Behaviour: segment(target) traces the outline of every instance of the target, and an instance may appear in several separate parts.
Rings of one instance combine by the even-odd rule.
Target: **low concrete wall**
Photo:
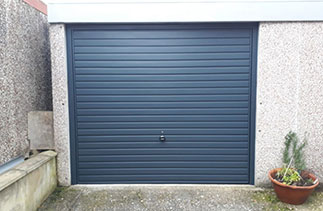
[[[35,156],[27,160],[21,164],[10,170],[0,175],[0,210],[17,210],[21,211],[28,210],[36,210],[47,197],[53,192],[57,185],[56,164],[56,153],[52,151],[46,151]]]

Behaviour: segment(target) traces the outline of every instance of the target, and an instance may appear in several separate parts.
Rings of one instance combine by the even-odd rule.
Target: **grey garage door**
[[[254,109],[257,24],[199,24],[149,24],[71,25],[67,27],[69,69],[69,85],[71,140],[72,182],[81,184],[120,183],[207,183],[242,184],[253,183]]]

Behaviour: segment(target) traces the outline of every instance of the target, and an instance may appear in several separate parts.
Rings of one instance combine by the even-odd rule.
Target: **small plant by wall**
[[[284,202],[292,204],[301,204],[305,202],[309,195],[313,192],[314,188],[318,185],[318,179],[313,175],[306,171],[306,164],[303,150],[306,145],[307,141],[306,134],[304,139],[302,143],[300,143],[300,140],[295,132],[290,131],[285,137],[284,145],[285,145],[282,158],[284,163],[282,168],[273,169],[269,173],[269,177],[274,187],[276,193],[279,199]]]

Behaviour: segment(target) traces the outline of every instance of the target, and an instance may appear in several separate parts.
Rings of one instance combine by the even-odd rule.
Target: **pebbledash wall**
[[[268,183],[267,174],[269,169],[277,167],[281,164],[281,159],[283,143],[283,138],[289,130],[294,130],[303,138],[305,132],[308,132],[308,144],[306,148],[307,167],[317,175],[322,181],[323,177],[323,162],[322,158],[323,140],[323,50],[323,22],[278,22],[274,23],[260,23],[259,29],[258,52],[257,87],[256,139],[255,174],[255,180],[257,185],[263,185]]]
[[[308,145],[306,149],[307,167],[321,179],[323,178],[323,162],[322,158],[323,140],[323,47],[323,22],[317,21],[310,22],[302,21],[283,21],[269,22],[260,20],[259,27],[258,50],[256,118],[255,186],[268,186],[269,182],[267,175],[269,170],[280,166],[284,137],[290,130],[296,131],[303,137],[304,132],[308,132]],[[65,24],[54,24],[55,20],[51,21],[50,32],[52,63],[54,130],[54,138],[58,155],[58,180],[61,185],[71,185],[69,138],[69,126],[67,74]],[[64,18],[64,14],[56,19]],[[323,20],[320,16],[318,19]]]
[[[29,111],[42,110],[52,110],[51,85],[50,60],[50,52],[48,34],[49,25],[47,20],[46,9],[46,5],[38,0],[0,0],[0,166],[5,163],[19,157],[23,158],[28,155],[29,149],[29,144],[27,138],[27,116]],[[35,4],[31,3],[38,2]]]

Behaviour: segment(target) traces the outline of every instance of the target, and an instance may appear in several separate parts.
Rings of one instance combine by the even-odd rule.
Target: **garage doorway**
[[[229,184],[254,184],[254,145],[257,41],[258,25],[253,23],[175,23],[173,24],[145,24],[67,25],[67,46],[68,60],[72,179],[72,184]]]

